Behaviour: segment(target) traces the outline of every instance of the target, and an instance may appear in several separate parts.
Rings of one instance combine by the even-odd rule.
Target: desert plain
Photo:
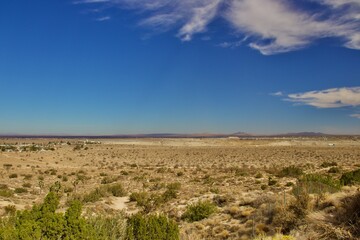
[[[121,194],[105,194],[84,200],[83,212],[113,214],[120,212],[125,215],[131,215],[138,212],[149,214],[163,214],[175,221],[179,225],[181,239],[264,239],[279,236],[288,236],[295,239],[357,239],[360,235],[356,223],[348,223],[339,217],[348,211],[344,202],[352,201],[359,191],[359,183],[355,180],[348,184],[343,184],[343,175],[360,169],[360,137],[290,137],[268,138],[168,138],[120,139],[10,138],[0,138],[0,182],[1,186],[0,207],[0,214],[6,217],[10,205],[17,210],[29,209],[35,204],[42,202],[50,187],[57,183],[62,194],[59,211],[65,211],[70,200],[88,195],[105,186],[119,184],[123,187]],[[213,208],[203,219],[194,219],[183,217],[188,207],[200,203],[212,204]]]

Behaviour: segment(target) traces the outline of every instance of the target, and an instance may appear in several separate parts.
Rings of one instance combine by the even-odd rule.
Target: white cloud
[[[283,92],[279,91],[278,92],[270,93],[270,95],[275,96],[283,96]]]
[[[356,107],[360,106],[360,87],[353,87],[349,88],[343,87],[345,88],[336,88],[318,91],[312,91],[301,93],[289,94],[287,100],[296,103],[313,106],[319,108],[331,108],[352,107]]]
[[[109,20],[112,18],[109,16],[103,16],[105,17],[100,17],[95,20],[98,21],[100,22]]]
[[[138,25],[149,27],[158,31],[166,31],[173,28],[177,29],[177,36],[183,41],[190,41],[195,35],[206,31],[210,23],[217,18],[222,18],[229,22],[240,38],[218,44],[224,47],[237,47],[241,45],[241,40],[246,35],[246,42],[250,47],[259,51],[263,54],[267,55],[291,51],[307,47],[318,39],[330,37],[337,38],[343,41],[343,45],[348,48],[360,50],[360,0],[305,0],[320,5],[317,11],[301,8],[297,5],[296,1],[286,0],[80,0],[75,3],[103,3],[110,7],[119,7],[130,10],[134,10],[143,17]]]
[[[231,6],[226,13],[226,17],[238,32],[244,32],[254,37],[254,41],[250,42],[249,46],[259,51],[265,55],[269,55],[277,53],[286,52],[303,48],[309,45],[316,39],[328,37],[338,37],[349,39],[345,46],[360,50],[358,39],[355,35],[357,32],[357,26],[360,26],[360,23],[348,22],[344,21],[340,18],[334,19],[330,17],[323,19],[320,13],[310,13],[296,9],[296,6],[290,5],[289,1],[275,0],[240,0],[242,1],[233,0]]]
[[[195,33],[203,32],[206,28],[206,27],[213,19],[216,16],[218,8],[221,2],[221,0],[208,0],[207,3],[201,6],[197,7],[192,10],[191,17],[186,23],[179,31],[178,36],[184,41],[189,41]]]

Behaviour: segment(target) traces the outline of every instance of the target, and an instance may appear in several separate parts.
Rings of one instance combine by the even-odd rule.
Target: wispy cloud
[[[330,108],[351,107],[355,107],[360,106],[360,87],[355,87],[347,88],[334,88],[325,90],[304,92],[304,93],[289,94],[286,100],[297,103],[307,105],[313,106],[319,108]]]
[[[270,95],[275,96],[283,96],[283,92],[279,91],[278,92],[270,93]]]
[[[320,109],[325,108],[337,108],[352,107],[356,109],[360,106],[360,87],[345,87],[341,88],[335,88],[317,91],[312,91],[300,93],[288,94],[283,100],[295,103],[297,105],[306,105],[318,108]],[[276,96],[283,96],[283,92],[279,92],[275,93],[270,94]],[[360,114],[356,113],[350,115],[351,117],[360,118]]]
[[[360,50],[360,0],[305,0],[319,6],[317,11],[301,8],[295,1],[285,0],[79,0],[75,3],[102,3],[110,7],[120,7],[130,10],[134,10],[143,17],[138,24],[159,31],[166,31],[172,29],[177,29],[177,36],[183,41],[190,41],[196,34],[204,32],[208,29],[210,23],[218,18],[222,18],[229,22],[240,38],[228,42],[220,43],[219,46],[226,47],[237,47],[242,45],[244,37],[250,47],[259,51],[263,54],[268,55],[300,49],[308,46],[318,39],[330,37],[341,39],[344,47]]]
[[[100,17],[95,20],[100,22],[104,21],[107,21],[111,19],[111,17],[109,16],[103,16],[105,17]]]

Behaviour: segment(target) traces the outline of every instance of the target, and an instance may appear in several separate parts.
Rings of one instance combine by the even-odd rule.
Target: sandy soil
[[[104,177],[116,177],[116,181],[122,184],[128,193],[126,197],[108,197],[102,200],[103,205],[116,211],[121,210],[131,213],[141,210],[134,202],[129,202],[129,195],[133,192],[146,191],[152,193],[162,193],[166,184],[176,182],[181,183],[181,188],[176,198],[156,209],[157,212],[163,212],[179,220],[183,239],[192,236],[199,239],[235,239],[250,237],[249,232],[251,228],[248,217],[258,209],[243,204],[263,198],[283,198],[284,192],[290,194],[292,187],[287,183],[292,182],[296,184],[296,179],[291,177],[277,178],[273,173],[287,166],[295,165],[302,168],[307,173],[327,174],[328,168],[319,167],[323,162],[336,162],[341,172],[331,175],[337,179],[343,172],[360,168],[360,139],[355,137],[345,138],[290,138],[268,139],[97,139],[101,144],[90,144],[81,139],[0,139],[0,145],[16,144],[45,144],[53,146],[55,150],[18,152],[8,151],[0,152],[0,182],[13,191],[17,188],[27,188],[27,193],[16,193],[10,197],[0,196],[0,207],[4,215],[4,206],[15,205],[17,209],[28,208],[41,201],[53,183],[59,181],[64,189],[72,189],[72,191],[64,194],[62,201],[63,206],[74,194],[85,194],[100,186]],[[199,223],[185,223],[178,218],[184,211],[187,205],[200,199],[213,199],[215,195],[228,197],[226,205],[219,208],[219,212],[212,217]],[[229,212],[232,207],[243,214],[242,218],[234,218]],[[268,185],[269,177],[276,179],[276,184],[263,189],[263,185]],[[85,180],[80,181],[75,184],[77,177],[80,173],[86,176]],[[228,234],[223,238],[218,234],[226,230]],[[79,150],[75,149],[77,145],[81,146]],[[221,225],[221,230],[215,230]],[[17,177],[10,177],[16,173]]]

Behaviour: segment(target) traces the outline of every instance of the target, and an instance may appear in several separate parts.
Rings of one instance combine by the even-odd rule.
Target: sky
[[[310,131],[340,134],[360,134],[360,0],[56,0],[40,0],[32,1],[6,0],[0,2],[0,134],[38,134],[99,135],[153,133],[232,133],[240,131],[257,134],[266,134]]]

